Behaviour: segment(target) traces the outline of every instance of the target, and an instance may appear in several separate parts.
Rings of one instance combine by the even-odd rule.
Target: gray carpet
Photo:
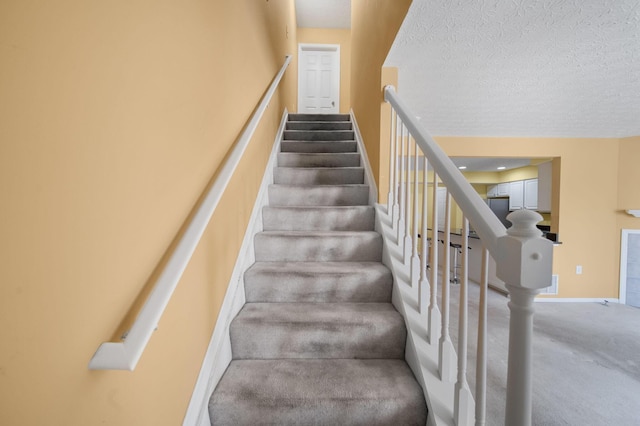
[[[403,318],[391,305],[392,279],[390,272],[382,263],[382,238],[374,229],[375,210],[368,205],[369,187],[364,184],[364,173],[348,114],[309,116],[293,114],[288,122],[269,194],[269,205],[263,209],[264,230],[256,235],[254,242],[256,262],[245,274],[246,303],[230,326],[232,361],[210,399],[209,410],[212,425],[425,425],[427,412],[423,392],[404,359],[407,332]]]
[[[533,367],[534,371],[533,425],[542,426],[578,425],[601,426],[640,426],[640,309],[611,303],[605,306],[599,303],[551,303],[537,302],[535,306]],[[487,415],[488,425],[504,425],[504,414],[508,335],[508,316],[507,297],[491,290],[489,296],[488,400]],[[473,283],[470,287],[470,319],[477,319],[477,304],[479,288]],[[470,360],[468,377],[472,390],[475,390],[475,358]],[[452,337],[456,345],[458,310],[452,306]],[[475,357],[477,334],[471,328],[469,354]],[[452,285],[452,296],[457,300],[460,286]]]

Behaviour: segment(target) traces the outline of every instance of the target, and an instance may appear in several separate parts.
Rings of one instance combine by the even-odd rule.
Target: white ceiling
[[[414,0],[387,59],[386,65],[399,67],[399,93],[433,135],[584,137],[619,137],[640,135],[640,0]]]
[[[351,28],[351,0],[295,0],[297,26],[303,28]]]

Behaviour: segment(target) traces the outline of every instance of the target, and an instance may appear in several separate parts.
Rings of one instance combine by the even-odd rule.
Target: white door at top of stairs
[[[298,53],[298,113],[338,113],[340,100],[340,45],[315,44],[299,44]]]

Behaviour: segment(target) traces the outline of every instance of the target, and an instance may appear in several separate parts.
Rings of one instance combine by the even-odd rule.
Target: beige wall
[[[618,239],[620,239],[622,229],[640,229],[640,219],[630,215],[624,211],[628,209],[640,209],[640,168],[638,164],[640,157],[640,136],[625,138],[620,140],[618,176],[618,196],[616,214],[618,226],[617,233]],[[617,260],[619,265],[619,253]]]
[[[554,273],[560,275],[559,298],[616,298],[618,294],[618,262],[616,254],[619,250],[619,239],[614,208],[617,200],[618,160],[618,139],[526,138],[482,138],[460,137],[435,137],[449,156],[488,156],[559,157],[558,165],[561,163],[559,193],[555,194],[561,201],[555,202],[554,209],[558,209],[557,218],[553,217],[552,222],[557,223],[560,239],[564,244],[554,247]],[[583,265],[583,275],[575,275],[575,265]]]
[[[147,283],[202,192],[245,125],[287,53],[296,53],[296,28],[293,0],[213,2],[201,0],[152,3],[135,0],[108,2],[84,1],[28,2],[9,0],[0,3],[0,193],[3,202],[0,211],[0,322],[0,425],[177,425],[182,420],[219,310],[284,105],[293,109],[296,79],[289,70],[282,90],[273,101],[240,168],[242,179],[234,178],[135,372],[89,371],[86,365],[100,343],[115,336],[137,296],[147,288]]]
[[[640,136],[620,139],[618,178],[619,179],[618,194],[618,209],[622,210],[633,209],[640,209]]]
[[[530,179],[534,179],[538,177],[538,171],[537,166],[527,166],[498,172],[499,177],[498,180],[500,182],[508,182],[522,180]]]
[[[621,207],[616,208],[616,202],[625,197],[629,199],[640,197],[635,185],[639,180],[635,159],[640,158],[640,138],[615,139],[510,138],[435,137],[447,154],[453,156],[492,156],[553,157],[553,178],[554,182],[552,215],[545,215],[542,224],[550,224],[553,232],[558,232],[563,245],[554,246],[554,273],[560,275],[560,291],[557,298],[618,298],[620,235],[622,228],[640,229],[640,220],[624,213]],[[484,182],[502,182],[533,178],[537,175],[536,167],[530,166],[503,172],[481,173],[463,173],[481,196],[486,196]],[[454,202],[452,208],[452,228],[458,230],[462,225],[462,213]],[[583,275],[575,275],[576,265],[583,265]],[[636,201],[628,201],[629,206]],[[429,200],[432,193],[429,189]]]
[[[383,101],[383,95],[381,90],[382,72],[382,66],[399,28],[411,3],[411,0],[360,0],[352,2],[351,32],[352,36],[351,85],[351,102],[367,151],[373,173],[379,186],[379,194],[383,194],[380,199],[386,198],[386,188],[388,177],[385,171],[386,165],[385,157],[388,146],[380,145],[381,113],[381,105]]]
[[[340,113],[349,113],[351,108],[350,93],[351,65],[351,29],[334,29],[312,28],[297,28],[297,37],[298,43],[321,44],[335,44],[340,45],[340,100],[339,107]]]

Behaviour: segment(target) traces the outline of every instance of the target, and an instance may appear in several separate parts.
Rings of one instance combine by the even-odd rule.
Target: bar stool
[[[450,247],[454,249],[453,258],[453,276],[450,280],[451,283],[457,284],[461,283],[458,277],[458,269],[462,268],[458,263],[458,255],[462,255],[462,245],[457,243],[450,243]],[[469,246],[467,250],[471,250],[472,247]]]
[[[450,242],[450,247],[454,249],[453,254],[453,275],[451,279],[450,278],[450,282],[455,284],[459,284],[460,281],[458,277],[458,270],[460,267],[458,264],[458,255],[462,255],[462,245],[457,243],[454,243]]]
[[[430,253],[431,249],[431,245],[432,239],[431,237],[427,237],[427,241],[428,253]],[[427,269],[429,270],[431,269],[429,261],[430,257],[431,256],[427,256]],[[420,238],[422,237],[420,233],[417,234],[418,238]]]

